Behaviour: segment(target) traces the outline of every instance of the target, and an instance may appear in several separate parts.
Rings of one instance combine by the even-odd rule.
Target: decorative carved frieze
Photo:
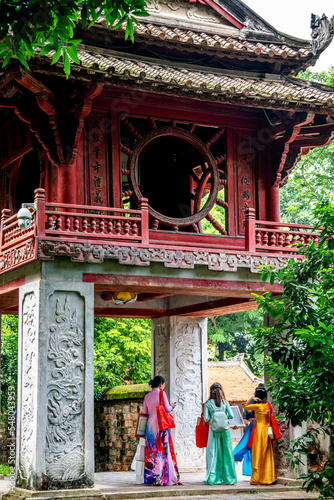
[[[154,342],[154,371],[153,375],[160,375],[164,377],[168,381],[168,361],[167,354],[169,351],[169,332],[166,327],[163,320],[157,325],[157,320],[152,326],[152,330]]]
[[[73,294],[67,293],[64,301],[56,298],[56,308],[54,312],[54,320],[49,326],[47,361],[48,370],[47,379],[47,420],[45,461],[46,459],[46,474],[53,480],[76,480],[84,473],[85,466],[84,445],[84,384],[85,362],[84,347],[84,334],[80,327],[80,316],[82,312],[74,309],[72,302]]]
[[[224,27],[231,24],[211,8],[201,3],[192,3],[181,0],[148,0],[146,6],[146,10],[152,18],[159,17],[159,21],[171,25],[179,24],[195,28],[201,26],[201,31],[209,26]]]
[[[73,262],[101,263],[105,260],[115,260],[120,264],[134,266],[150,266],[151,262],[156,262],[163,263],[164,267],[168,268],[185,269],[194,269],[197,265],[207,267],[208,270],[215,271],[225,271],[236,272],[239,267],[248,268],[252,273],[257,273],[260,265],[269,264],[279,270],[290,258],[301,259],[301,256],[273,256],[244,253],[227,253],[216,251],[204,251],[173,249],[153,248],[145,248],[133,246],[129,247],[113,245],[102,245],[82,243],[71,243],[67,241],[40,241],[38,249],[38,258],[42,260],[53,260],[55,256],[67,256]]]
[[[34,235],[30,240],[23,242],[18,243],[17,245],[2,252],[0,258],[0,272],[3,272],[7,270],[12,269],[22,264],[35,259],[35,247],[36,241]]]

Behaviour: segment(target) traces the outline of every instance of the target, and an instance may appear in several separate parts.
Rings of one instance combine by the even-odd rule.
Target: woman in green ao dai
[[[235,468],[235,464],[232,446],[231,432],[229,428],[222,431],[212,430],[213,422],[213,417],[216,412],[225,412],[227,419],[232,419],[233,415],[229,403],[226,401],[223,389],[220,383],[214,383],[210,388],[210,399],[204,403],[204,420],[210,422],[208,441],[206,455],[206,461],[207,469],[204,481],[211,485],[223,484],[227,484],[231,485],[237,483],[237,478]],[[224,419],[224,416],[218,416]],[[216,416],[214,420],[218,418]]]

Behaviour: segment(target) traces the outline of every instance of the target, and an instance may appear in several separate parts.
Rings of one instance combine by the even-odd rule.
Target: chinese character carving
[[[92,135],[92,139],[93,143],[97,143],[102,142],[101,138],[101,134],[97,132],[94,132]]]
[[[95,128],[100,129],[99,122],[97,118],[94,118],[93,123],[93,128]]]
[[[95,193],[96,196],[95,197],[94,203],[98,203],[103,204],[103,199],[101,197],[101,190],[96,190]]]
[[[92,169],[94,169],[97,173],[98,175],[99,173],[101,168],[101,164],[97,159],[94,165],[92,165]]]
[[[241,185],[250,185],[250,180],[249,182],[248,177],[249,176],[245,175],[241,178]]]
[[[97,154],[96,155],[97,160],[99,157],[99,153],[101,150],[101,148],[97,145],[96,145],[93,150],[93,153]]]
[[[95,176],[93,180],[94,187],[99,188],[101,187],[101,181],[102,181],[101,177]]]

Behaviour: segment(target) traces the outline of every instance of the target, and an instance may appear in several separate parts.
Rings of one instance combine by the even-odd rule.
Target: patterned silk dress
[[[159,403],[159,388],[154,388],[151,392],[146,395],[144,399],[144,403],[143,412],[149,414],[146,432],[145,464],[144,475],[144,484],[157,485],[173,485],[179,483],[179,474],[170,430],[159,431],[156,408]],[[171,412],[173,408],[169,403],[165,392],[163,392],[163,403],[166,411]]]
[[[248,411],[255,411],[256,424],[253,441],[251,461],[252,461],[252,473],[250,483],[253,484],[271,484],[277,481],[277,476],[275,468],[273,452],[272,441],[268,435],[269,417],[270,412],[268,403],[254,403],[251,405],[246,403],[243,407]]]
[[[235,484],[237,481],[232,445],[231,433],[230,429],[220,432],[216,432],[212,431],[210,423],[206,457],[206,461],[207,469],[204,481],[211,485],[224,484]],[[211,421],[213,414],[217,411],[224,411],[230,420],[234,417],[228,402],[224,400],[221,401],[221,407],[216,406],[213,399],[209,399],[204,406],[204,421]]]

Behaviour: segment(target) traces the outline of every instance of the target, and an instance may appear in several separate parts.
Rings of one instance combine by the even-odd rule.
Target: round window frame
[[[145,135],[135,146],[128,160],[128,166],[133,192],[138,205],[144,197],[140,191],[136,177],[136,167],[139,156],[145,146],[153,140],[160,137],[169,136],[178,137],[185,140],[194,146],[203,155],[203,163],[207,163],[213,185],[210,195],[206,203],[202,209],[189,217],[181,218],[174,218],[164,215],[157,211],[148,204],[148,211],[152,218],[156,219],[166,225],[183,227],[200,222],[213,208],[218,196],[219,186],[220,181],[218,167],[212,154],[202,141],[193,134],[183,129],[175,127],[164,127],[155,129]]]

